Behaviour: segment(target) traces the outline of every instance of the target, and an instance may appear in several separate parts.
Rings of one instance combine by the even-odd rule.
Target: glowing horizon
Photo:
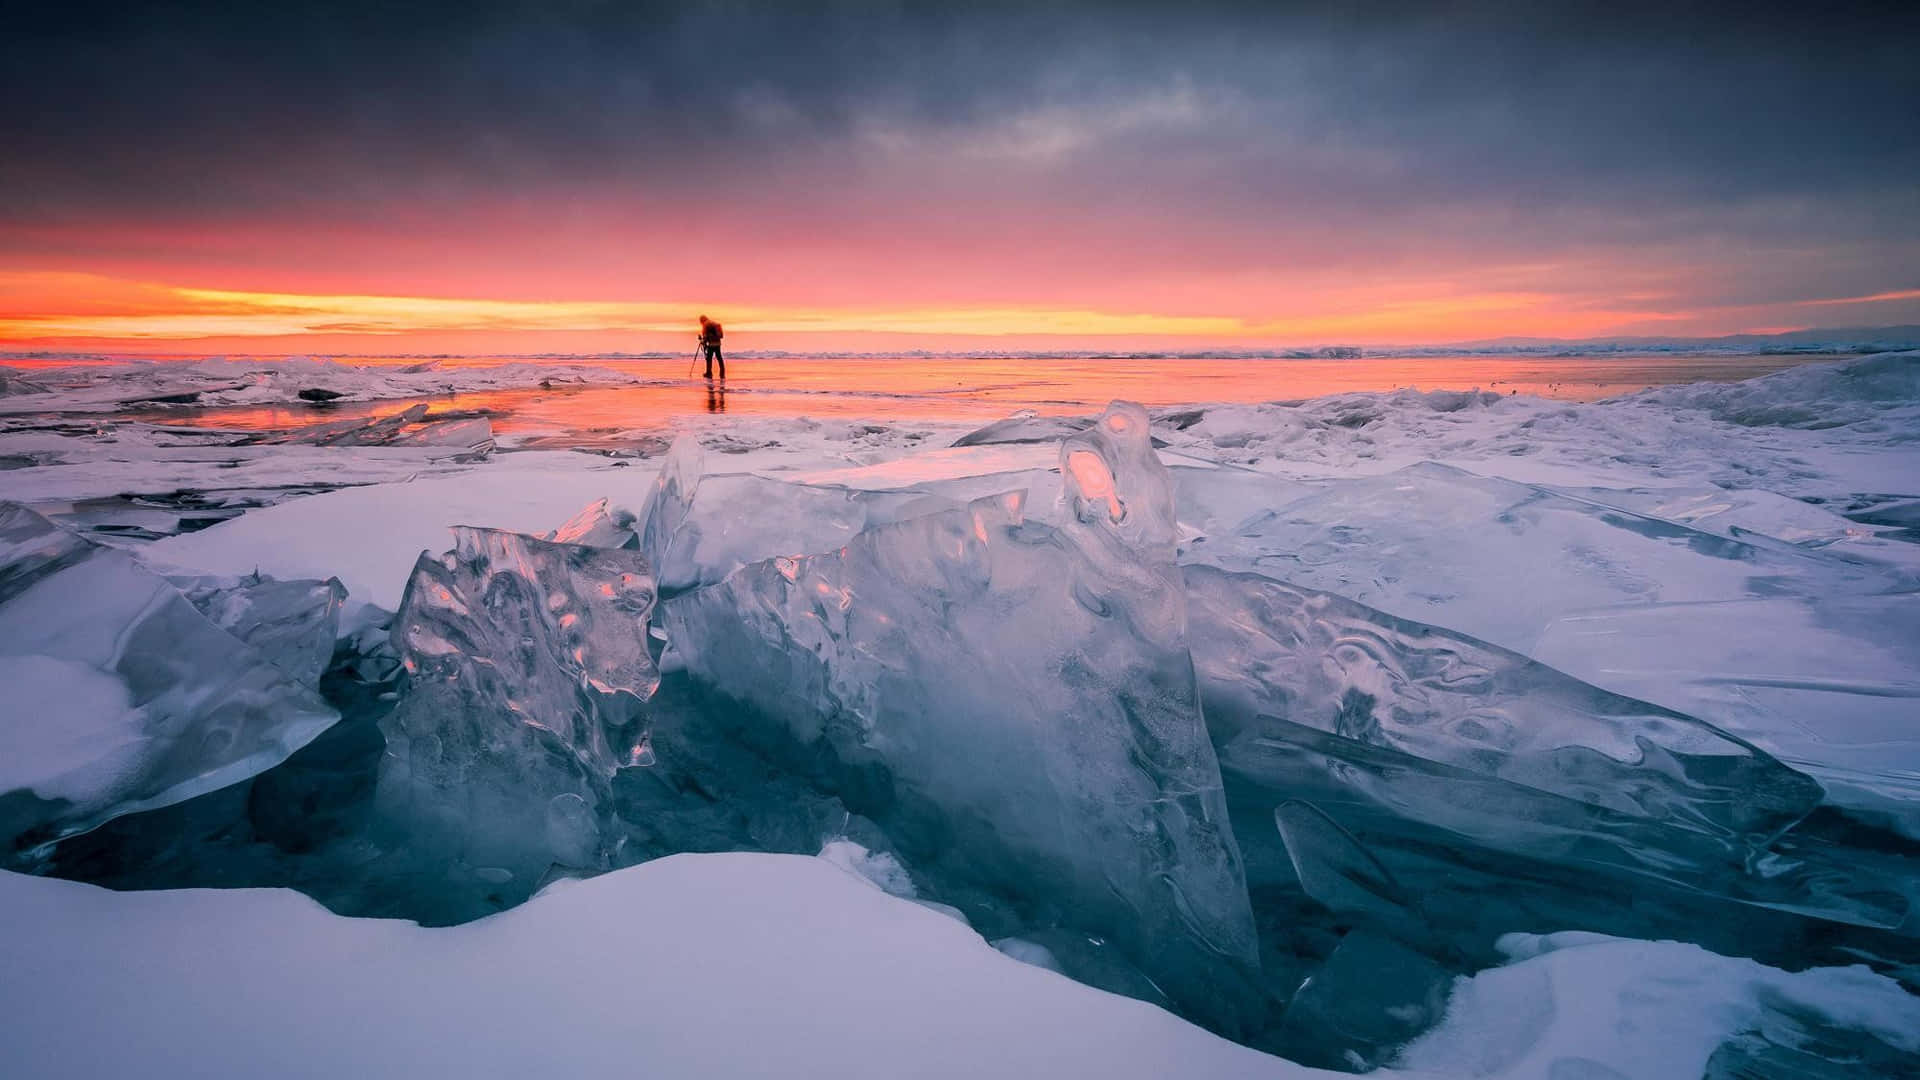
[[[677,349],[691,335],[694,314],[711,311],[726,324],[737,349],[857,350],[864,343],[905,347],[998,340],[1007,348],[1077,342],[1270,348],[1333,344],[1436,345],[1509,336],[1572,339],[1600,336],[1623,324],[1697,322],[1701,313],[1642,310],[1565,310],[1560,298],[1541,293],[1496,292],[1374,299],[1354,295],[1320,300],[1334,309],[1326,314],[1284,314],[1262,320],[1233,315],[1032,306],[903,307],[870,309],[732,304],[710,298],[643,301],[563,300],[273,292],[168,285],[83,273],[0,272],[0,347],[11,351],[242,352],[267,343],[294,351],[402,352],[475,350],[491,339],[505,346],[491,352],[645,352]],[[1920,298],[1920,289],[1854,297],[1822,297],[1774,307],[1815,309]],[[1727,333],[1770,333],[1812,324],[1753,324]]]

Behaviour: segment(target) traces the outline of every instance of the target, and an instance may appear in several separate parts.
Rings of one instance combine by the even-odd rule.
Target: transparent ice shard
[[[951,445],[958,447],[1043,442],[1050,443],[1072,436],[1088,428],[1093,422],[1084,416],[1041,416],[1033,410],[1021,410],[1004,419],[992,423],[958,438]]]
[[[1241,840],[1261,881],[1310,877],[1303,867],[1356,866],[1335,835],[1284,829],[1293,867],[1278,871],[1264,832],[1251,822],[1289,800],[1304,800],[1325,813],[1404,881],[1381,841],[1393,837],[1428,851],[1412,864],[1420,874],[1434,874],[1435,860],[1492,865],[1501,854],[1530,861],[1526,873],[1546,897],[1583,876],[1605,875],[1653,882],[1691,896],[1695,913],[1734,903],[1908,935],[1917,897],[1899,862],[1788,832],[1820,803],[1819,784],[1745,742],[1682,714],[1600,690],[1533,661],[1448,631],[1388,616],[1339,597],[1254,575],[1187,567],[1192,650]],[[1693,933],[1649,913],[1646,922],[1603,927],[1611,932]],[[1325,880],[1365,881],[1366,874],[1341,873]]]
[[[1207,567],[1187,567],[1193,653],[1218,742],[1261,737],[1277,724],[1304,727],[1491,777],[1634,817],[1734,837],[1771,838],[1810,812],[1822,796],[1817,784],[1746,742],[1692,717],[1598,689],[1523,656],[1445,629],[1387,615],[1345,598],[1254,574],[1230,574]]]
[[[601,547],[639,549],[640,537],[635,531],[636,521],[631,513],[610,509],[608,499],[602,498],[590,504],[560,527],[544,535],[540,539],[562,543]]]
[[[483,416],[425,422],[419,429],[398,434],[387,440],[387,445],[455,448],[478,454],[489,453],[495,445],[490,419]]]
[[[1187,653],[1184,594],[1173,559],[1175,530],[1168,476],[1151,449],[1144,410],[1118,403],[1060,449],[1068,512],[1059,528],[1024,521],[1018,492],[865,530],[831,553],[755,562],[712,586],[681,594],[662,605],[669,636],[691,675],[778,722],[822,764],[851,808],[878,821],[944,899],[970,886],[992,889],[1056,921],[1113,940],[1184,1012],[1222,1030],[1243,1031],[1262,1005],[1252,979],[1257,960],[1250,908]]]
[[[655,489],[643,512],[639,548],[658,574],[690,510],[705,469],[705,454],[696,438],[682,434],[673,441],[656,477]]]
[[[656,592],[647,561],[636,551],[552,542],[500,530],[458,527],[453,552],[419,560],[394,623],[393,639],[409,675],[400,702],[379,724],[388,741],[375,800],[389,842],[405,848],[415,863],[446,865],[454,875],[495,885],[503,903],[530,894],[556,867],[563,871],[605,869],[609,858],[610,780],[643,735],[635,725],[637,704],[653,694],[660,679],[645,643]]]
[[[347,592],[338,580],[278,580],[255,574],[236,579],[204,578],[173,578],[196,608],[229,633],[259,650],[264,656],[300,684],[316,688],[333,655],[340,612]]]
[[[261,441],[324,446],[373,446],[390,444],[408,427],[425,421],[429,406],[423,403],[414,405],[389,416],[371,419],[355,418],[298,429],[288,434],[268,438]]]
[[[6,602],[45,578],[84,561],[99,553],[100,546],[70,530],[59,527],[44,517],[18,504],[0,502],[0,603]]]
[[[835,549],[867,527],[962,504],[916,490],[872,491],[825,485],[796,484],[751,474],[702,475],[704,453],[690,436],[680,436],[669,452],[644,515],[640,547],[658,571],[660,587],[665,595],[717,581],[744,565],[774,556],[790,556]]]
[[[1274,810],[1274,819],[1303,892],[1330,911],[1354,925],[1370,925],[1407,941],[1419,942],[1431,937],[1431,928],[1413,896],[1378,859],[1331,817],[1305,801],[1288,800]]]
[[[339,719],[303,678],[278,667],[298,650],[280,647],[264,629],[253,637],[265,650],[217,626],[168,581],[148,571],[125,553],[82,540],[21,506],[7,504],[0,514],[0,660],[23,684],[0,707],[0,756],[7,760],[0,789],[0,860],[31,860],[33,848],[125,814],[168,805],[236,782],[276,765]],[[313,610],[279,613],[331,642],[333,606],[309,588],[315,583],[287,583],[320,605]]]

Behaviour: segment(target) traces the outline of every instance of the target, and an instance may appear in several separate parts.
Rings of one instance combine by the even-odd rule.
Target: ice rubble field
[[[484,418],[408,413],[266,434],[168,429],[113,418],[158,397],[284,402],[312,376],[212,365],[0,381],[0,674],[0,866],[1,1042],[14,1075],[641,1071],[647,1075],[1299,1075],[1309,1066],[1455,1077],[1844,1076],[1920,1069],[1920,353],[1811,365],[1744,383],[1665,387],[1586,406],[1471,392],[1349,394],[1303,402],[1012,418],[984,429],[728,419],[686,429],[665,458],[497,449]],[[327,370],[328,382],[369,398],[438,392],[434,372]],[[519,365],[485,370],[497,386],[591,377]]]
[[[175,362],[99,362],[0,372],[0,415],[27,415],[54,409],[66,414],[107,414],[132,407],[160,405],[224,406],[277,405],[301,401],[300,391],[323,385],[327,401],[375,401],[542,386],[603,385],[641,382],[633,375],[605,365],[505,363],[483,366],[450,366],[431,359],[407,365],[349,366],[321,359],[289,358],[266,362],[243,358],[215,358]]]

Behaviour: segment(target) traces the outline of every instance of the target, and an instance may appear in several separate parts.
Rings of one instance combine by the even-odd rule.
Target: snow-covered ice
[[[0,571],[9,754],[0,756],[0,820],[29,841],[33,868],[134,889],[197,884],[296,886],[338,910],[457,922],[535,897],[525,907],[448,931],[339,919],[283,894],[179,892],[107,897],[81,885],[0,877],[9,957],[84,983],[151,944],[160,1014],[135,995],[90,1013],[56,991],[0,1012],[6,1042],[48,1054],[47,1016],[132,1032],[127,1040],[75,1039],[103,1065],[152,1054],[207,1075],[268,1071],[272,1056],[351,1026],[375,1037],[295,1059],[395,1072],[452,1043],[492,1068],[540,1032],[561,1075],[657,1047],[657,1075],[834,1074],[1305,1074],[1058,973],[1316,1064],[1432,1075],[1645,1077],[1913,1069],[1920,937],[1920,352],[1811,364],[1740,384],[1665,387],[1586,405],[1468,391],[1402,391],[1280,402],[894,428],[737,416],[677,420],[676,435],[590,453],[489,447],[480,421],[415,410],[281,433],[189,431],[124,418],[127,407],[284,401],[325,381],[362,400],[596,377],[534,365],[376,372],[213,363],[9,379],[0,436],[0,493],[21,531]],[[195,697],[241,669],[272,720],[146,769],[144,659],[166,654],[174,693]],[[511,956],[530,1026],[474,1024],[458,989],[497,993],[476,971]],[[189,1035],[255,999],[289,1004],[213,1054]],[[589,941],[648,967],[610,1006]],[[739,1015],[763,1015],[776,1038],[694,1038]],[[195,980],[168,941],[191,953],[240,958]],[[734,849],[811,854],[677,858],[663,854]],[[418,991],[375,1023],[386,985]],[[293,1008],[323,985],[323,1016]]]

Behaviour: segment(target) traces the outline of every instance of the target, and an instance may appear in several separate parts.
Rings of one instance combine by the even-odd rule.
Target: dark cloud
[[[574,4],[51,4],[9,14],[0,25],[0,224],[157,218],[193,221],[313,212],[376,218],[386,206],[601,190],[613,185],[659,201],[724,197],[829,218],[928,214],[932,195],[987,216],[1042,212],[1117,220],[1160,213],[1187,228],[1245,228],[1281,243],[1324,231],[1401,224],[1467,244],[1493,227],[1500,245],[1628,244],[1737,231],[1748,245],[1802,251],[1829,244],[1878,250],[1870,276],[1913,267],[1920,154],[1920,8],[1818,5],[1216,5]]]

